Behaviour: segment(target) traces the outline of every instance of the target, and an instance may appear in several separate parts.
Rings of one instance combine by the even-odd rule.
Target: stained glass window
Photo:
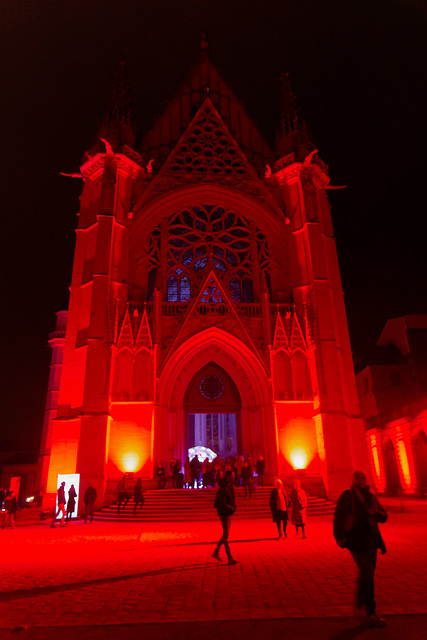
[[[150,239],[150,274],[156,269],[160,269],[160,255],[164,255],[165,250],[161,251],[161,238],[167,238],[166,267],[167,291],[167,301],[188,301],[197,291],[201,281],[209,270],[213,270],[229,291],[231,299],[236,302],[253,302],[253,262],[257,261],[261,269],[267,274],[269,270],[268,248],[265,236],[242,216],[221,206],[207,205],[200,205],[185,209],[163,221],[153,232]],[[212,301],[215,292],[204,292]],[[154,286],[149,283],[149,293]]]

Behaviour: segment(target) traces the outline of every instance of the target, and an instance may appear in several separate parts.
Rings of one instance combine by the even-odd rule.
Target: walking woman
[[[77,495],[75,489],[74,484],[72,484],[68,493],[67,511],[66,514],[66,522],[68,523],[70,519],[71,519],[75,509],[75,501],[77,497]]]
[[[228,565],[234,565],[239,562],[232,557],[230,548],[228,543],[228,539],[231,521],[231,516],[235,513],[236,509],[233,481],[233,476],[232,471],[228,470],[221,482],[215,498],[214,506],[216,509],[222,525],[223,533],[213,554],[213,558],[219,561],[221,560],[219,553],[221,546],[224,545],[228,560]]]
[[[276,523],[278,530],[278,539],[281,539],[282,535],[282,527],[284,537],[287,538],[286,528],[287,528],[289,504],[289,499],[287,490],[280,479],[276,479],[274,483],[275,487],[271,492],[270,497],[270,507],[272,514],[273,521]]]
[[[307,497],[305,492],[301,487],[301,482],[297,478],[294,482],[294,487],[291,491],[290,496],[292,515],[292,522],[296,529],[295,537],[298,537],[300,527],[302,531],[302,538],[306,539],[305,531],[306,519]]]

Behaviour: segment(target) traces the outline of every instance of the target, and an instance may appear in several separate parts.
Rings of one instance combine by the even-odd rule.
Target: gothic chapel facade
[[[110,104],[99,128],[97,144],[85,157],[81,170],[83,183],[68,313],[59,312],[57,330],[49,337],[53,352],[41,452],[41,482],[53,500],[59,474],[80,473],[82,489],[90,480],[104,503],[123,472],[132,471],[149,483],[156,465],[174,456],[183,462],[192,446],[203,446],[224,457],[233,454],[264,456],[268,478],[302,473],[323,483],[327,496],[333,499],[348,485],[351,468],[368,466],[363,422],[359,409],[339,268],[326,191],[330,178],[297,114],[287,79],[283,78],[280,128],[273,153],[204,52],[185,83],[137,149],[124,63],[119,64]]]

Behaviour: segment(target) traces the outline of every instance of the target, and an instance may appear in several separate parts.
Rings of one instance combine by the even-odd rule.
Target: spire
[[[295,96],[293,92],[289,73],[282,72],[280,76],[280,124],[276,134],[276,152],[279,159],[294,153],[296,161],[303,162],[306,156],[315,148],[306,122],[299,117]]]
[[[136,131],[134,114],[129,86],[127,65],[123,55],[119,59],[115,72],[111,91],[107,106],[102,115],[100,125],[98,129],[98,137],[106,139],[111,145],[116,153],[122,144],[124,144],[132,148],[135,143]]]
[[[298,128],[298,119],[295,96],[294,96],[290,80],[290,75],[282,71],[280,78],[280,126],[282,130],[286,131],[286,133],[290,134]]]
[[[200,57],[203,58],[210,58],[210,41],[208,37],[208,33],[205,29],[201,34],[200,47]]]

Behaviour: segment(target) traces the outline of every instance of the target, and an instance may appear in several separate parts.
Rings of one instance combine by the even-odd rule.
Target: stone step
[[[173,521],[212,520],[217,518],[216,511],[213,507],[216,489],[180,490],[167,489],[163,490],[151,490],[144,493],[145,501],[143,508],[138,507],[136,515],[133,515],[134,506],[132,497],[126,507],[122,507],[120,516],[117,516],[117,503],[104,508],[95,514],[96,520],[121,521]],[[270,518],[269,498],[272,487],[256,487],[251,499],[244,497],[244,488],[235,488],[237,508],[234,518],[243,519],[249,519]],[[308,496],[308,515],[324,515],[333,514],[335,505],[327,500],[313,496]]]

